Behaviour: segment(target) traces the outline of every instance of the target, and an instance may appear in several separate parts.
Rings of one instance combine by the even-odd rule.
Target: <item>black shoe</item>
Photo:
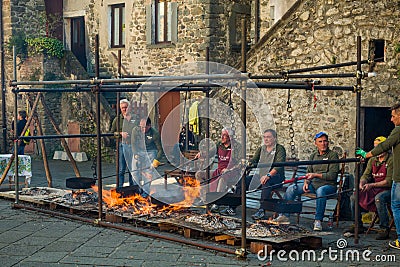
[[[385,240],[389,238],[390,231],[389,229],[385,229],[385,230],[381,232],[377,235],[375,239],[378,240]]]
[[[227,208],[219,212],[222,215],[231,216],[235,216],[236,214],[236,213],[235,209],[234,209],[230,207]]]
[[[259,220],[263,218],[264,218],[265,214],[264,210],[263,209],[259,209],[256,213],[252,215],[252,218],[255,220]]]

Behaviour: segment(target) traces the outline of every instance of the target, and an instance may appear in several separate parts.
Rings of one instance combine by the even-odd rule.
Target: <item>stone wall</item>
[[[367,79],[362,81],[361,106],[366,107],[388,107],[400,100],[400,85],[398,77],[399,56],[395,51],[395,47],[399,42],[398,37],[400,32],[398,20],[400,13],[398,6],[398,1],[362,1],[300,0],[295,3],[296,8],[290,13],[285,15],[261,40],[249,53],[247,65],[249,73],[256,74],[277,74],[281,71],[316,66],[356,61],[356,36],[362,36],[362,59],[368,59],[369,41],[376,39],[385,39],[385,62],[377,63],[373,70],[378,73],[377,77]],[[331,141],[331,146],[347,151],[352,155],[355,147],[356,131],[356,94],[352,92],[336,91],[317,91],[291,90],[295,136],[294,139],[299,157],[304,160],[314,148],[312,136],[317,132],[324,131],[329,133]],[[288,149],[290,141],[286,105],[288,90],[278,89],[260,89],[266,100],[262,112],[271,111],[275,120],[280,142]],[[352,86],[356,84],[355,78],[342,78],[340,79],[322,79],[322,85],[337,85]],[[356,66],[328,70],[321,73],[356,73]],[[363,71],[368,71],[368,66],[363,65]]]

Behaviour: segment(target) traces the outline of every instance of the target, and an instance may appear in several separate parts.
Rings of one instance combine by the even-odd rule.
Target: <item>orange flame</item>
[[[107,205],[109,207],[118,207],[123,210],[127,211],[129,208],[132,209],[135,214],[149,214],[157,212],[156,209],[157,205],[151,204],[150,198],[143,198],[140,194],[136,194],[132,196],[126,197],[121,197],[121,194],[117,193],[116,190],[106,190],[102,189],[102,196],[103,200]],[[190,207],[194,203],[195,199],[200,196],[200,181],[199,181],[192,177],[183,177],[183,184],[184,200],[181,201],[168,206],[164,206],[157,211],[160,212],[165,212],[170,215],[172,212],[177,211],[186,207]],[[96,192],[98,192],[98,186],[95,185],[91,188]]]
[[[107,205],[109,207],[119,207],[123,210],[128,210],[128,208],[131,208],[135,214],[150,214],[153,210],[156,205],[151,204],[150,198],[145,198],[139,194],[136,194],[132,196],[126,197],[121,197],[120,193],[116,192],[116,190],[104,190],[103,188],[102,193],[103,200]],[[92,187],[95,192],[98,192],[98,186],[94,185]]]

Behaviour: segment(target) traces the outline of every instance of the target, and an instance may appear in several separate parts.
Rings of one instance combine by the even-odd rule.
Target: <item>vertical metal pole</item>
[[[209,102],[210,92],[209,87],[207,87],[206,94],[206,112],[205,117],[206,131],[205,135],[206,141],[206,153],[205,158],[208,162],[209,158],[209,143],[210,133],[209,106]],[[209,64],[210,60],[210,52],[209,47],[206,47],[206,74],[210,74]],[[206,181],[210,181],[210,166],[207,161],[206,176]],[[209,192],[209,187],[210,183],[208,183],[208,188],[207,192]]]
[[[360,118],[361,114],[360,108],[361,104],[361,36],[357,36],[357,71],[356,106],[356,146],[360,148],[360,138],[361,122]],[[359,229],[359,183],[361,171],[360,164],[356,164],[355,177],[354,181],[355,193],[355,215],[354,213],[355,221],[355,232],[354,243],[358,245],[359,237],[358,235]]]
[[[260,16],[260,0],[255,0],[254,3],[255,7],[254,5],[254,41],[256,44],[259,40],[260,34],[259,28]]]
[[[7,131],[6,100],[6,87],[5,82],[6,78],[5,75],[5,71],[4,38],[3,12],[3,1],[0,1],[0,57],[1,71],[0,75],[1,77],[1,97],[2,105],[1,109],[2,115],[2,136],[3,140],[2,145],[2,153],[7,153],[8,151],[7,140]]]
[[[18,131],[17,127],[18,119],[17,114],[18,116],[18,93],[14,91],[14,163],[15,165],[14,170],[14,174],[15,180],[14,178],[15,186],[15,203],[18,204],[19,200],[19,178],[18,171],[19,173],[18,166],[19,162],[18,153],[19,146],[18,135]],[[17,47],[13,46],[13,79],[15,82],[17,78],[16,61],[16,48]],[[4,102],[3,105],[5,104]]]
[[[119,120],[120,112],[120,92],[117,92],[116,97],[116,113],[117,123],[116,130],[118,134],[116,137],[116,187],[120,186],[119,185],[119,158],[120,152],[121,152],[119,148],[121,139],[119,135],[119,134],[121,131],[120,118]],[[121,50],[118,50],[118,78],[121,78],[122,74],[121,76]]]
[[[100,117],[100,92],[101,88],[98,84],[95,88],[96,108],[96,129],[97,151],[97,163],[98,185],[98,202],[99,206],[98,215],[98,219],[101,220],[102,218],[102,176],[101,153],[101,140]],[[96,78],[99,78],[99,35],[96,35],[95,40],[95,60]]]
[[[246,209],[246,185],[245,180],[246,176],[246,172],[243,172],[241,179],[241,193],[242,215],[242,223],[241,244],[241,248],[244,255],[242,254],[244,257],[246,254],[247,241],[246,234],[246,224],[247,220]],[[241,136],[242,152],[242,161],[244,162],[246,155],[246,82],[244,79],[241,83],[241,117],[243,125],[242,130]],[[247,47],[246,38],[247,33],[246,28],[246,21],[245,16],[242,20],[242,27],[241,50],[242,57],[241,66],[241,72],[246,74],[246,45]]]

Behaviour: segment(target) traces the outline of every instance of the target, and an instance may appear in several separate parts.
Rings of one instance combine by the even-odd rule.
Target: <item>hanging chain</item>
[[[296,151],[294,139],[294,133],[293,122],[293,118],[292,114],[293,110],[291,104],[290,90],[289,88],[288,95],[287,106],[288,118],[289,132],[290,142],[291,158],[294,159],[296,158]]]
[[[230,109],[230,113],[229,116],[230,114],[231,126],[231,130],[232,130],[234,135],[236,134],[235,127],[236,129],[235,125],[234,112],[234,108],[232,100],[232,88],[230,88],[229,91],[229,96],[228,105]]]

